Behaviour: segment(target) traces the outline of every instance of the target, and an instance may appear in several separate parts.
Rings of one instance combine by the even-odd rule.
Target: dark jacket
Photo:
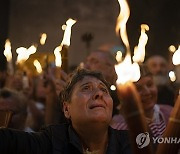
[[[59,125],[52,125],[48,127],[37,133],[30,133],[9,129],[0,129],[0,153],[3,154],[82,154],[82,147],[79,140],[78,136],[71,126],[70,126],[66,124],[63,124]],[[130,145],[128,139],[127,131],[121,131],[115,130],[109,127],[109,140],[106,154],[129,154],[131,153],[130,149]]]

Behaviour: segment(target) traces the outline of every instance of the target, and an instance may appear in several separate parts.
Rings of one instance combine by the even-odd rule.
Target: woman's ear
[[[65,102],[63,104],[63,108],[64,114],[67,119],[70,119],[71,115],[70,117],[69,107],[69,103]]]

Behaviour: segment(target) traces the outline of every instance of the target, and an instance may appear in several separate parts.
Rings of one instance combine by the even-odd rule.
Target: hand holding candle
[[[180,94],[179,94],[175,103],[175,105],[171,113],[171,116],[170,116],[168,124],[165,131],[163,135],[164,139],[165,137],[168,138],[173,138],[175,141],[175,137],[178,141],[180,138],[180,111],[179,113],[180,105]],[[171,153],[173,154],[177,154],[179,149],[180,149],[179,143],[162,143],[158,145],[157,154],[167,154]]]
[[[129,43],[126,30],[126,23],[129,17],[130,13],[130,11],[126,0],[118,0],[121,10],[119,15],[117,19],[116,32],[120,32],[121,37],[124,44],[126,46],[127,52],[123,62],[121,62],[117,65],[115,65],[115,69],[118,76],[117,83],[118,96],[122,101],[122,110],[123,110],[126,122],[130,131],[129,131],[131,143],[133,148],[133,152],[137,154],[142,154],[146,153],[147,154],[151,154],[152,152],[151,144],[143,148],[138,148],[138,146],[136,143],[136,138],[140,133],[144,133],[148,131],[145,120],[145,118],[139,96],[132,82],[135,81],[139,80],[140,76],[139,64],[135,63],[132,64],[131,60],[130,49]]]

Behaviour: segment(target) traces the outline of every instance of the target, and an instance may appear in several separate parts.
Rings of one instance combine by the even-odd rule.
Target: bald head
[[[86,68],[93,71],[96,70],[96,71],[100,71],[108,82],[112,84],[114,83],[116,79],[116,75],[115,71],[114,66],[116,62],[114,57],[109,52],[105,51],[97,50],[98,51],[91,52],[91,53],[87,58],[85,62],[85,68]]]
[[[168,64],[167,60],[163,57],[159,55],[155,55],[147,59],[146,64],[150,71],[153,75],[166,75],[168,71]]]

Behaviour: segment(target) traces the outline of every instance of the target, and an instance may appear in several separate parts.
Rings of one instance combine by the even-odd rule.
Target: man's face
[[[95,70],[96,71],[100,71],[102,73],[106,80],[112,84],[115,82],[117,76],[116,75],[113,62],[111,61],[105,53],[101,52],[92,52],[87,58],[85,62],[85,68],[86,68],[93,71]]]
[[[109,125],[110,122],[112,117],[112,112],[113,104],[112,99],[107,88],[103,82],[98,79],[94,77],[88,76],[86,76],[80,81],[76,83],[73,89],[71,96],[70,102],[66,103],[67,106],[65,111],[65,116],[68,118],[70,118],[74,127],[84,125],[91,123],[91,124],[95,122],[102,123]],[[68,112],[68,117],[66,116],[66,112]]]
[[[163,57],[159,56],[154,56],[150,58],[147,60],[147,65],[150,71],[153,75],[166,75],[168,71],[167,66],[167,62]]]

